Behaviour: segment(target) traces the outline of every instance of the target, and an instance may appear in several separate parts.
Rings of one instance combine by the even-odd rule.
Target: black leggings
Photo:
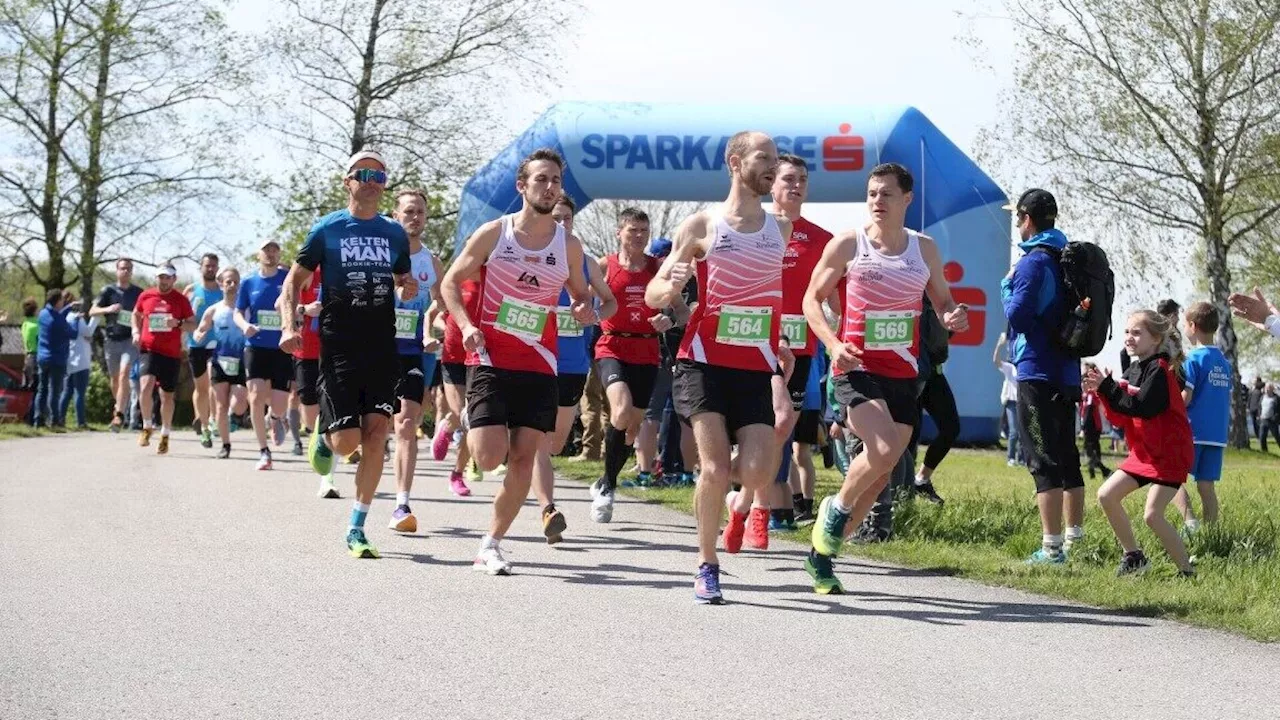
[[[954,444],[960,432],[960,420],[953,392],[945,375],[941,373],[934,373],[926,383],[920,398],[920,407],[933,419],[937,432],[933,442],[929,444],[922,465],[935,470],[945,458]]]

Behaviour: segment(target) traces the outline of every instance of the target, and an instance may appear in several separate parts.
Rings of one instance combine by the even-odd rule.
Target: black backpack
[[[1069,355],[1080,358],[1092,357],[1100,353],[1111,334],[1112,327],[1111,320],[1115,296],[1114,275],[1105,251],[1093,243],[1072,241],[1060,252],[1041,246],[1037,248],[1056,257],[1061,270],[1064,287],[1064,303],[1056,335],[1060,347]],[[1083,309],[1082,305],[1087,298],[1089,302],[1088,310]]]

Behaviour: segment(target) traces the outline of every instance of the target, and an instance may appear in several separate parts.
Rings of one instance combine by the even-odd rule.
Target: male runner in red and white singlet
[[[685,220],[675,232],[672,250],[647,288],[646,303],[654,309],[670,307],[696,267],[701,301],[689,321],[673,375],[673,398],[677,413],[690,421],[698,447],[701,472],[695,496],[700,565],[695,580],[695,601],[706,605],[723,603],[715,545],[732,470],[746,491],[766,487],[776,474],[778,459],[771,383],[780,365],[788,372],[794,358],[779,338],[782,304],[781,270],[786,238],[790,237],[793,223],[765,212],[760,197],[770,192],[779,164],[774,140],[761,132],[740,132],[727,142],[725,163],[731,177],[728,197],[719,207],[698,212]],[[730,461],[731,440],[740,446],[737,459]]]
[[[908,443],[919,417],[915,385],[919,352],[919,321],[926,289],[945,328],[958,333],[968,328],[967,307],[954,302],[942,271],[942,258],[934,239],[904,227],[906,212],[913,199],[913,177],[907,169],[897,163],[886,163],[873,168],[868,179],[867,204],[872,219],[867,225],[841,234],[828,244],[805,294],[803,308],[811,331],[829,348],[836,401],[847,410],[847,427],[864,442],[864,452],[854,459],[839,492],[822,500],[811,535],[814,548],[804,562],[820,594],[839,593],[844,591],[833,571],[832,559],[839,553],[846,535],[865,517]],[[828,327],[821,306],[843,277],[847,280],[840,334]]]
[[[574,302],[571,312],[577,321],[587,325],[596,322],[585,275],[581,242],[555,221],[551,213],[561,190],[564,163],[558,152],[541,148],[522,160],[515,183],[523,204],[518,212],[484,224],[468,240],[446,274],[441,289],[445,304],[459,326],[467,356],[468,373],[466,419],[470,449],[482,471],[492,470],[506,459],[508,471],[494,501],[494,517],[472,567],[496,575],[509,575],[512,567],[503,557],[497,545],[514,520],[529,492],[535,455],[547,432],[553,431],[557,412],[557,307],[561,289],[567,288]],[[460,283],[478,275],[480,288],[479,312],[473,315],[464,303]]]

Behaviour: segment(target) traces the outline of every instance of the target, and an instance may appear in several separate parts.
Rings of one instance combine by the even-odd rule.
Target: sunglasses
[[[367,168],[361,168],[352,172],[348,177],[362,183],[368,183],[385,184],[387,179],[387,174],[385,171]]]

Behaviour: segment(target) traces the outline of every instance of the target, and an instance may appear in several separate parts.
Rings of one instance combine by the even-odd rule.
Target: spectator
[[[67,316],[67,320],[74,334],[70,344],[67,366],[67,383],[61,398],[59,416],[65,419],[68,408],[74,396],[77,428],[82,430],[88,428],[86,417],[85,401],[89,380],[92,355],[91,345],[94,333],[98,326],[98,317],[87,317],[78,303],[74,303],[74,298],[70,292],[67,292],[67,304],[72,307],[72,312]]]
[[[35,426],[63,426],[65,418],[59,414],[61,396],[66,375],[69,351],[73,333],[67,322],[67,315],[71,308],[64,303],[64,292],[60,289],[50,289],[47,295],[47,302],[38,319],[37,360],[39,376],[34,422]]]
[[[993,361],[1004,377],[1001,392],[1001,401],[1006,429],[1007,447],[1007,465],[1011,467],[1025,465],[1021,450],[1017,418],[1017,376],[1016,367],[1006,359],[1006,338],[1002,332],[993,357]]]
[[[1084,444],[1090,478],[1094,479],[1096,471],[1101,471],[1102,476],[1106,479],[1112,472],[1102,461],[1100,441],[1102,430],[1102,419],[1101,402],[1096,391],[1085,393],[1080,405],[1081,426],[1084,439]],[[1097,370],[1097,366],[1091,362],[1085,362],[1085,372]]]
[[[1256,376],[1252,387],[1248,392],[1247,399],[1247,406],[1248,416],[1253,428],[1252,432],[1255,437],[1261,438],[1261,417],[1262,399],[1265,389],[1265,385],[1261,377]]]
[[[39,307],[35,298],[27,298],[22,302],[23,320],[21,326],[21,333],[24,347],[23,390],[35,390],[37,383],[36,377],[38,370],[36,355],[38,344],[38,327],[37,312]]]
[[[1267,435],[1270,434],[1280,445],[1280,400],[1277,396],[1275,387],[1273,383],[1266,383],[1265,392],[1262,399],[1261,412],[1262,421],[1261,432],[1259,438],[1262,452],[1267,453]]]
[[[1228,299],[1234,315],[1245,319],[1259,329],[1270,334],[1280,340],[1280,309],[1266,300],[1259,289],[1255,287],[1253,296],[1233,292]]]

